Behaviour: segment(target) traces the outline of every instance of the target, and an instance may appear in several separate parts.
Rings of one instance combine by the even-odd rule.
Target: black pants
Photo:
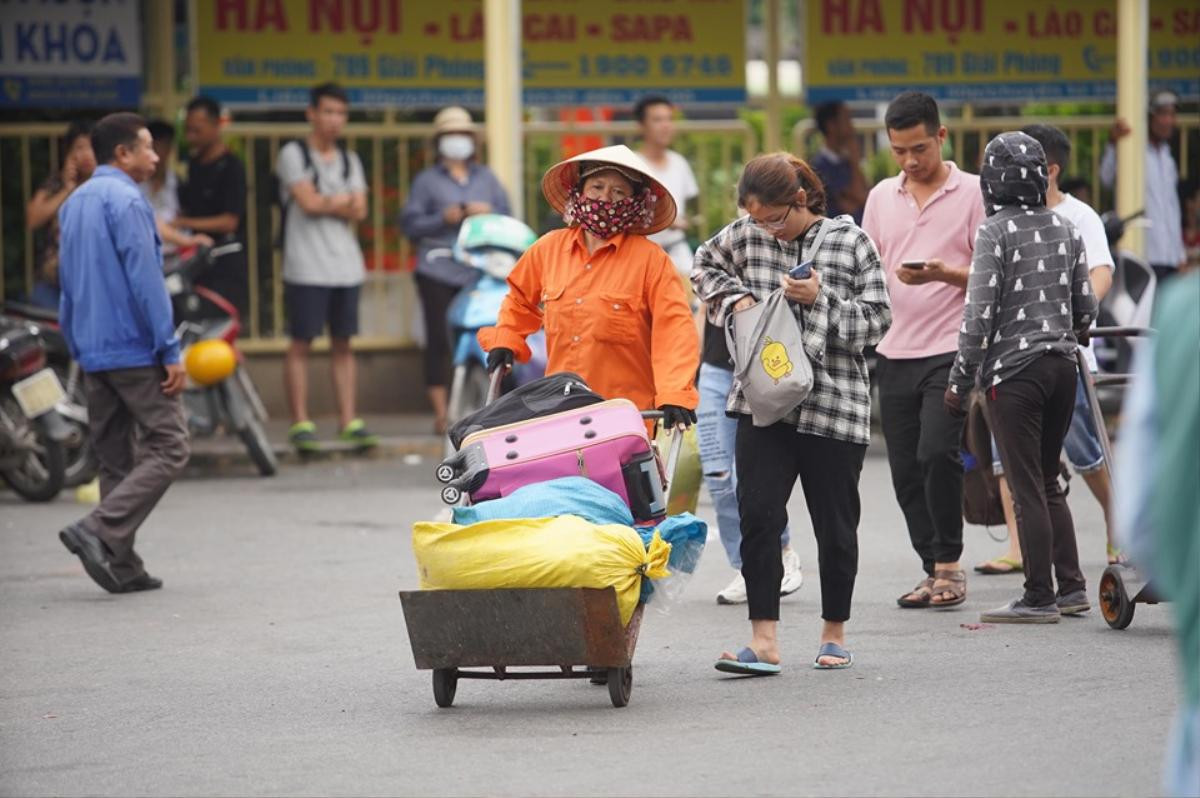
[[[1055,603],[1055,593],[1051,576],[1052,564],[1057,578],[1060,596],[1086,588],[1085,579],[1080,569],[1073,520],[1058,479],[1060,454],[1073,414],[1077,375],[1074,361],[1049,353],[1039,358],[1019,372],[987,391],[992,429],[1013,497],[1025,573],[1025,602],[1036,607]]]
[[[426,338],[426,346],[424,352],[424,374],[427,387],[448,387],[452,352],[447,318],[448,309],[462,287],[442,282],[418,273],[415,277],[418,293],[422,306]]]
[[[861,512],[858,485],[867,446],[797,432],[795,426],[784,422],[762,428],[754,426],[749,416],[739,416],[735,447],[741,534],[742,573],[747,583],[750,620],[778,620],[782,577],[781,533],[788,523],[787,502],[799,477],[818,545],[819,567],[822,601],[822,619],[837,622],[848,621],[858,562],[857,528]]]
[[[880,355],[877,362],[876,377],[879,386],[882,423],[895,495],[904,514],[913,548],[920,557],[926,574],[933,575],[935,562],[950,563],[959,561],[963,548],[962,491],[963,470],[960,452],[962,421],[945,412],[943,400],[955,354],[949,353],[922,359],[889,359]]]

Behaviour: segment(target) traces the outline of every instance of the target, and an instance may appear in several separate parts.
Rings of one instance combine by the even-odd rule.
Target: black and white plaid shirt
[[[802,238],[804,255],[812,258],[822,284],[816,302],[807,308],[791,303],[802,328],[804,347],[814,370],[814,387],[805,401],[785,420],[795,424],[799,432],[861,444],[870,442],[870,405],[868,372],[862,350],[880,340],[891,325],[891,309],[879,256],[869,237],[846,216],[823,223],[833,224],[816,256],[810,252],[819,227],[814,224]],[[781,285],[782,277],[801,260],[801,241],[780,241],[759,228],[748,215],[733,222],[702,245],[696,253],[691,279],[698,296],[709,305],[709,320],[723,328],[726,313],[746,294],[761,300]],[[727,405],[728,413],[750,414],[739,384],[735,383]]]

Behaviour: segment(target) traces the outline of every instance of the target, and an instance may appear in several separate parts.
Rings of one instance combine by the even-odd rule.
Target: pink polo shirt
[[[921,209],[906,187],[907,177],[903,174],[883,180],[872,189],[866,202],[862,227],[875,244],[881,256],[892,308],[892,325],[876,349],[880,354],[893,359],[924,358],[956,351],[965,301],[965,289],[939,282],[907,286],[896,276],[902,262],[910,260],[940,259],[949,266],[970,266],[976,232],[985,218],[979,176],[963,172],[953,162],[946,162],[951,172],[944,184]]]

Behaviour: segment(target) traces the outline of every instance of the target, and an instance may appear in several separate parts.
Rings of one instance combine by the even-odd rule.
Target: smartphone
[[[904,268],[916,269],[920,270],[925,268],[926,262],[923,260],[909,260],[901,262],[901,266]]]
[[[789,276],[794,279],[808,279],[811,275],[813,262],[810,260],[799,264],[791,269],[789,272]]]

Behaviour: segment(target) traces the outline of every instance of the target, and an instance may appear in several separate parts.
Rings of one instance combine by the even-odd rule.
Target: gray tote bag
[[[734,375],[750,408],[754,425],[760,427],[770,426],[784,418],[807,398],[814,384],[814,376],[811,364],[803,348],[801,325],[784,294],[783,288],[779,288],[750,308],[728,313],[726,321],[726,339],[734,365]],[[813,257],[820,248],[831,225],[824,219],[815,240],[809,257]]]

